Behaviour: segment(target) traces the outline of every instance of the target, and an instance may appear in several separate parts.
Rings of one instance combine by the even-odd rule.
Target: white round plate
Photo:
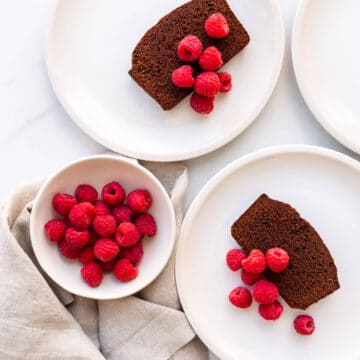
[[[287,146],[266,149],[246,156],[232,163],[210,180],[197,197],[191,206],[184,221],[176,258],[176,278],[182,305],[191,324],[204,343],[221,359],[272,360],[321,360],[358,359],[360,354],[358,338],[360,331],[360,281],[355,281],[359,273],[360,231],[360,163],[339,153],[321,148],[305,146]],[[316,329],[312,336],[299,336],[293,328],[293,320],[301,311],[292,309],[282,300],[284,312],[278,321],[266,321],[258,315],[256,303],[244,311],[229,304],[228,295],[231,290],[241,284],[239,272],[231,272],[224,262],[228,250],[237,246],[230,233],[231,225],[252,203],[262,193],[293,205],[303,217],[312,223],[324,240],[336,262],[341,288],[331,295],[308,308],[305,313],[311,314],[315,319]]]
[[[33,205],[30,221],[30,233],[33,250],[39,263],[46,273],[59,285],[71,293],[90,298],[104,300],[122,298],[136,293],[151,283],[162,271],[169,259],[173,249],[175,240],[175,218],[173,206],[164,188],[156,177],[149,171],[134,161],[117,156],[104,155],[88,157],[78,160],[64,167],[54,174],[47,180],[38,193]],[[44,231],[44,224],[50,219],[59,217],[52,208],[52,199],[55,193],[60,192],[73,194],[77,185],[85,183],[93,185],[100,194],[103,185],[115,180],[122,184],[127,193],[137,188],[144,188],[149,190],[152,195],[153,203],[149,211],[157,221],[158,230],[156,236],[143,239],[144,255],[138,266],[139,274],[134,280],[124,283],[120,282],[110,273],[105,275],[100,287],[94,288],[87,285],[82,279],[80,274],[81,264],[79,260],[69,260],[62,256],[57,248],[57,244],[49,242]]]
[[[284,30],[278,0],[229,0],[230,5],[251,36],[251,44],[223,68],[233,75],[233,89],[231,93],[217,98],[215,111],[208,117],[196,114],[190,107],[188,98],[171,111],[166,112],[140,87],[127,75],[131,65],[132,51],[148,29],[167,13],[187,0],[133,0],[129,1],[109,0],[58,0],[48,30],[46,42],[46,61],[51,82],[60,101],[68,113],[81,129],[101,144],[117,152],[136,158],[157,161],[168,161],[181,160],[198,156],[219,148],[237,136],[255,119],[267,102],[276,84],[281,68],[284,49]]]
[[[360,31],[360,24],[359,20],[360,4],[359,0],[301,0],[293,29],[292,49],[294,69],[300,89],[307,104],[321,125],[335,138],[344,145],[360,154],[360,103],[358,97],[360,90],[360,49],[358,45],[358,35]]]

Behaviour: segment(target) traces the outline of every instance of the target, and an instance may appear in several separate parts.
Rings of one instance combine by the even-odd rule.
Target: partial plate
[[[360,346],[357,338],[360,331],[360,309],[357,305],[360,301],[360,282],[354,281],[360,273],[358,264],[360,223],[360,163],[342,154],[321,148],[306,146],[285,146],[265,149],[242,158],[232,163],[212,178],[195,199],[184,220],[176,258],[176,279],[182,305],[188,318],[196,332],[207,346],[222,360],[236,360],[240,359],[255,360],[267,359],[272,360],[319,360],[358,359],[360,352]],[[282,300],[284,312],[278,321],[266,321],[259,316],[255,302],[250,309],[242,310],[231,305],[228,300],[229,291],[241,284],[239,272],[232,272],[226,267],[225,258],[228,250],[237,246],[230,233],[231,225],[251,204],[262,193],[291,204],[317,229],[333,256],[337,266],[341,288],[331,295],[308,308],[306,312],[314,317],[317,329],[311,337],[299,336],[293,328],[293,320],[301,311],[292,309]]]
[[[358,17],[360,10],[360,2],[356,0],[301,0],[293,28],[292,45],[293,63],[296,76],[301,92],[308,106],[322,126],[335,138],[345,146],[360,154],[360,103],[358,97],[360,90],[360,49],[358,45],[358,35],[360,31],[360,23]]]
[[[47,33],[45,51],[46,62],[50,79],[56,94],[69,115],[84,132],[103,145],[115,151],[135,158],[157,161],[171,161],[192,158],[212,151],[229,142],[243,131],[258,115],[265,105],[273,91],[281,69],[284,49],[284,28],[278,0],[229,0],[230,5],[251,36],[251,44],[223,68],[233,75],[233,91],[225,96],[219,96],[216,102],[216,109],[208,118],[197,114],[189,107],[189,97],[171,111],[166,112],[141,88],[127,75],[131,65],[131,53],[145,32],[164,15],[186,1],[182,0],[165,1],[161,0],[106,1],[88,0],[57,0]]]

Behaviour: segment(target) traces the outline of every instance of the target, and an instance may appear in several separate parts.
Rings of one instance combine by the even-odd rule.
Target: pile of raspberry
[[[147,212],[152,205],[152,195],[145,189],[136,189],[126,195],[124,188],[115,180],[102,187],[100,199],[96,189],[92,185],[84,184],[77,186],[74,196],[69,194],[61,193],[56,193],[52,200],[53,208],[61,218],[55,218],[50,220],[45,224],[44,229],[49,241],[57,243],[60,253],[65,257],[72,260],[79,259],[82,264],[81,275],[85,282],[92,287],[97,287],[102,283],[104,272],[112,272],[119,281],[125,282],[136,278],[138,274],[137,265],[143,257],[143,246],[142,241],[145,236],[152,237],[157,233],[157,225],[153,216]]]
[[[203,44],[197,36],[192,35],[188,35],[178,44],[177,53],[180,60],[187,63],[172,72],[172,81],[175,86],[182,88],[190,88],[195,90],[190,101],[191,107],[197,112],[201,114],[208,114],[212,112],[214,108],[214,102],[215,96],[219,93],[226,93],[230,91],[232,87],[232,79],[230,74],[226,72],[215,72],[223,66],[222,54],[215,46],[211,46],[203,50]],[[205,31],[209,37],[217,39],[225,38],[229,34],[230,30],[228,23],[223,14],[219,13],[215,13],[208,18],[205,24]],[[195,70],[200,68],[200,72],[195,77]]]
[[[248,308],[252,304],[253,298],[258,304],[258,311],[261,317],[267,320],[277,320],[281,315],[283,311],[283,307],[278,299],[279,295],[279,290],[275,284],[263,278],[262,273],[268,268],[271,272],[279,273],[283,271],[288,267],[290,259],[289,255],[284,249],[278,248],[270,248],[264,253],[257,249],[252,249],[248,255],[243,251],[239,249],[233,249],[229,251],[226,256],[226,263],[230,270],[235,271],[241,270],[241,279],[244,284],[249,286],[253,286],[252,294],[248,288],[241,286],[234,289],[230,292],[229,297],[230,303],[239,308]],[[293,324],[296,332],[302,335],[311,335],[315,329],[314,319],[308,315],[298,315],[295,319]]]

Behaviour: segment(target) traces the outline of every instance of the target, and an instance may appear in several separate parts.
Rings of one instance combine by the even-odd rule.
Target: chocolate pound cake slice
[[[174,70],[184,64],[177,58],[177,45],[186,35],[197,35],[203,43],[204,49],[209,46],[215,46],[221,51],[224,64],[244,48],[249,42],[249,36],[225,0],[193,0],[176,9],[164,17],[145,34],[134,50],[132,56],[132,67],[129,73],[134,80],[159,103],[164,110],[170,110],[191,93],[193,89],[181,89],[172,84],[171,75]],[[204,28],[207,17],[220,11],[226,18],[230,27],[230,33],[225,39],[212,39],[207,36]]]
[[[277,274],[267,270],[264,275],[277,285],[280,293],[286,302],[293,308],[304,309],[335,291],[340,287],[337,275],[337,268],[329,251],[319,235],[309,222],[303,219],[295,209],[288,204],[270,198],[263,193],[233,225],[231,231],[234,238],[245,251],[249,252],[256,247],[265,253],[267,249],[274,247],[281,247],[289,253],[290,261],[288,268],[281,273]]]

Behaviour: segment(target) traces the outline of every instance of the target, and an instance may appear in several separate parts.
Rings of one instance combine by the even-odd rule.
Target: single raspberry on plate
[[[64,238],[65,237],[66,229],[66,225],[64,221],[59,219],[52,219],[45,224],[44,228],[48,238],[51,242],[56,242]]]
[[[103,279],[103,272],[101,266],[95,262],[93,262],[83,265],[83,266],[81,270],[81,274],[82,278],[86,281],[86,283],[92,287],[96,287],[100,285]]]
[[[268,268],[272,271],[278,273],[284,271],[287,267],[289,263],[290,258],[287,252],[281,248],[275,247],[277,248],[272,248],[267,250],[266,253],[266,260]]]
[[[69,259],[76,259],[78,256],[78,252],[70,248],[66,241],[63,239],[58,242],[58,248],[61,254],[65,257]]]
[[[130,247],[124,248],[121,249],[120,258],[125,258],[129,260],[133,265],[135,265],[140,262],[144,254],[142,242],[140,241],[134,245]]]
[[[141,236],[147,236],[151,237],[157,234],[157,225],[155,220],[153,216],[149,214],[145,213],[144,214],[140,214],[135,218],[134,223],[134,224],[137,228]]]
[[[221,86],[220,87],[220,92],[224,93],[229,92],[232,88],[232,78],[230,74],[226,72],[219,72],[218,75],[220,82]]]
[[[239,270],[242,266],[242,261],[248,256],[242,250],[238,249],[232,249],[227,252],[226,259],[227,266],[228,266],[230,270],[235,271]]]
[[[253,249],[245,260],[243,260],[242,265],[244,269],[248,272],[256,274],[261,273],[265,270],[266,266],[266,260],[265,256],[262,251],[261,251],[257,249]]]
[[[116,229],[116,221],[113,215],[104,215],[102,216],[96,216],[94,219],[92,224],[94,229],[99,235],[103,237],[107,237],[112,235],[115,233]]]
[[[82,185],[78,185],[75,191],[75,196],[78,202],[86,202],[95,203],[95,202],[98,198],[98,193],[96,189],[92,186],[87,184],[80,184]]]
[[[74,205],[78,203],[75,197],[71,195],[62,193],[58,193],[53,196],[52,204],[54,209],[59,215],[63,216],[67,216]]]
[[[274,320],[278,319],[281,315],[283,311],[283,307],[281,303],[277,300],[270,304],[260,304],[258,310],[259,314],[266,320]]]
[[[102,200],[107,204],[111,206],[115,206],[119,205],[124,201],[125,197],[125,191],[123,187],[117,182],[113,181],[104,186],[102,190]]]
[[[196,61],[199,57],[202,51],[202,44],[199,38],[193,35],[189,35],[182,39],[178,45],[177,52],[179,59],[186,62],[192,62]]]
[[[204,50],[199,59],[199,64],[202,69],[206,71],[215,71],[217,70],[223,65],[222,54],[215,46],[211,46]]]
[[[202,96],[196,93],[193,93],[191,97],[190,104],[194,111],[198,113],[206,115],[211,113],[213,111],[214,107],[214,98],[210,98]]]
[[[134,212],[131,208],[126,205],[120,205],[122,206],[118,206],[112,209],[112,214],[115,218],[118,224],[122,223],[123,222],[132,222],[132,218],[131,218],[134,213]]]
[[[235,306],[241,308],[249,308],[252,302],[252,299],[250,291],[246,288],[242,287],[237,287],[230,292],[229,297],[229,301]]]
[[[172,74],[172,81],[175,86],[182,88],[192,88],[194,84],[195,80],[193,76],[194,71],[191,65],[184,65],[174,70]]]
[[[297,333],[301,334],[302,335],[310,335],[314,332],[315,328],[315,324],[313,319],[312,316],[308,315],[300,315],[295,318],[294,323],[294,327]]]
[[[96,260],[95,258],[94,251],[92,247],[85,247],[79,254],[79,259],[82,264],[87,264],[95,261]]]
[[[257,281],[261,279],[262,275],[261,273],[257,273],[257,274],[250,273],[243,269],[241,271],[241,278],[244,284],[251,286],[254,285]]]
[[[113,260],[106,262],[101,262],[100,265],[102,268],[104,272],[112,272],[114,268],[115,264],[115,261]]]
[[[125,247],[129,247],[137,243],[140,239],[140,234],[138,230],[134,224],[126,222],[124,222],[119,225],[116,231],[115,238],[119,245]]]
[[[205,30],[209,37],[215,38],[219,39],[228,36],[228,35],[230,31],[229,25],[226,18],[225,17],[222,13],[213,13],[207,20],[205,24]]]
[[[214,72],[202,72],[204,73],[200,73],[196,78],[195,83],[194,89],[195,87],[195,92],[200,95],[203,96],[211,98],[215,97],[218,93],[220,89],[221,84],[218,75]]]
[[[112,260],[116,258],[116,257],[119,253],[119,248],[118,244],[113,241],[112,239],[108,238],[102,238],[98,240],[97,240],[94,246],[94,253],[96,258],[104,262],[107,262]]]
[[[268,304],[272,303],[278,298],[279,294],[279,292],[277,286],[271,282],[266,280],[259,280],[255,285],[253,291],[253,297],[255,301],[261,304]]]
[[[131,280],[137,277],[138,273],[138,269],[129,261],[129,259],[124,258],[117,261],[114,268],[114,274],[117,279],[124,282]]]
[[[96,200],[94,204],[95,208],[95,216],[111,215],[111,210],[109,206],[102,201],[100,200]]]
[[[77,230],[74,228],[68,228],[66,232],[65,240],[68,246],[73,250],[78,252],[88,244],[90,240],[90,234],[88,230]]]
[[[90,225],[92,220],[95,215],[95,207],[90,203],[88,202],[85,202],[74,205],[70,212],[69,217],[70,223],[75,227],[79,229],[87,229]]]
[[[136,189],[128,194],[127,199],[127,204],[133,211],[138,212],[145,212],[151,207],[152,203],[152,198],[150,192],[145,189]]]

